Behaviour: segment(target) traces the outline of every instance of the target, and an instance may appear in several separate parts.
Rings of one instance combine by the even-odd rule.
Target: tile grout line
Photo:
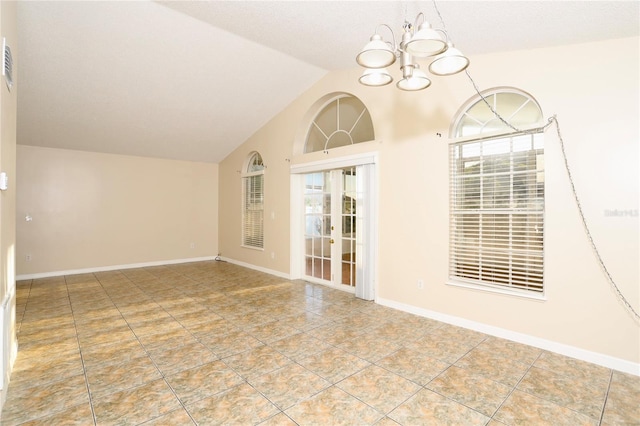
[[[426,383],[423,387],[423,389],[433,392],[447,399],[456,403],[464,406],[488,418],[487,424],[493,419],[493,415],[497,412],[497,408],[492,415],[487,415],[479,411],[479,410],[464,403],[427,387],[431,383],[435,380],[440,377],[453,367],[460,368],[470,372],[470,373],[499,384],[504,384],[497,381],[483,376],[463,368],[455,365],[456,363],[477,348],[482,343],[486,341],[489,337],[484,337],[481,341],[459,357],[452,363],[446,368]],[[439,360],[447,363],[448,361]]]
[[[76,316],[74,312],[74,308],[69,289],[69,285],[67,281],[67,277],[64,276],[66,290],[74,326],[75,332],[75,336],[77,343],[81,361],[86,389],[92,416],[94,426],[97,425],[97,421],[92,399],[91,393],[83,352],[81,347],[80,342],[78,331],[78,326],[76,320]]]
[[[136,340],[141,346],[147,356],[163,379],[164,379],[164,376],[160,370],[157,365],[153,360],[144,346],[139,340],[138,336],[135,333],[128,322],[126,321],[125,317],[120,309],[116,303],[114,302],[112,297],[106,289],[99,277],[94,275],[95,279],[102,289],[102,291],[112,304],[113,306],[118,312],[122,319],[126,322],[129,329],[136,338]],[[94,421],[97,426],[97,416],[94,409],[94,399],[91,393],[89,393],[92,411],[94,414]],[[129,390],[139,388],[145,385],[147,383],[145,383],[126,389],[122,390]],[[131,280],[127,277],[128,283],[138,288],[138,286]],[[101,396],[103,397],[119,392],[117,391]],[[87,383],[88,381],[88,375],[87,377]]]
[[[164,382],[178,402],[180,406],[187,414],[194,424],[198,424],[197,423],[185,406],[173,388],[166,379],[166,375],[160,368],[149,352],[146,346],[140,341],[140,337],[133,329],[118,305],[114,302],[112,297],[101,282],[97,276],[96,278],[107,296],[119,313],[135,337],[138,343],[159,374]],[[149,295],[142,289],[131,279],[125,275],[126,280],[148,297]],[[139,388],[149,383],[144,383],[137,386],[127,389],[128,390]],[[159,308],[168,314],[173,318],[161,305],[157,304]],[[161,418],[164,415],[161,415],[155,418]],[[150,299],[155,303],[154,297]],[[149,419],[144,422],[153,420],[154,419]]]
[[[554,374],[566,379],[580,380],[552,369],[533,365],[546,353],[554,354],[548,351],[542,350],[536,359],[529,368],[517,385],[518,386],[530,371],[530,370],[534,368]],[[564,408],[591,419],[598,421],[599,420],[586,413],[574,408],[569,407],[551,399],[540,395],[533,394],[525,390],[518,390],[531,396],[548,402],[556,406]],[[603,402],[603,406],[601,410],[601,420],[604,413],[604,410],[608,396],[608,392],[613,374],[613,370],[608,368],[609,372],[609,379],[607,385],[607,391]],[[590,385],[586,385],[584,386],[593,387]]]
[[[517,389],[517,388],[527,375],[535,363],[542,355],[543,351],[541,351],[531,363],[525,372],[522,376],[512,388],[511,390],[498,407],[495,411],[490,418],[493,420],[500,421],[499,419],[495,419],[495,415],[498,413],[505,403]]]
[[[18,335],[22,327],[22,323],[23,323],[27,308],[30,297],[32,287],[33,283],[33,279],[29,280],[29,290],[24,304],[24,308],[22,311],[18,329]],[[17,291],[17,287],[16,289],[16,303],[18,299]],[[16,317],[16,322],[18,322],[17,318]],[[16,338],[17,340],[17,335]]]
[[[602,425],[609,395],[613,379],[613,370],[610,370],[610,375],[606,392],[605,391],[605,396],[598,425]]]

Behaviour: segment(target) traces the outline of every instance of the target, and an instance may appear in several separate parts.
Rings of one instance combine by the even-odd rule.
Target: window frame
[[[375,140],[375,132],[371,115],[368,109],[361,99],[351,94],[341,93],[326,100],[320,105],[310,122],[309,127],[307,128],[302,149],[302,154],[309,154],[317,152],[326,152],[333,149],[339,149],[344,147],[351,146]],[[349,118],[342,115],[341,102],[346,100],[353,101],[359,104],[363,108],[356,119],[348,129],[342,129],[341,120]],[[319,121],[332,107],[335,102],[336,122],[335,121],[336,128],[331,127],[330,129],[323,128],[325,123],[319,123]],[[354,132],[361,123],[367,124],[366,121],[371,126],[366,128],[372,135],[371,139],[364,139],[354,138]],[[321,149],[314,149],[310,140],[314,132],[318,132],[325,140]],[[330,142],[339,135],[343,138],[347,138],[349,142],[330,146]]]
[[[484,130],[477,134],[462,136],[458,136],[458,130],[467,114],[476,104],[483,103],[481,96],[475,95],[462,104],[456,113],[450,125],[449,136],[456,141],[462,141],[483,138],[494,137],[511,134],[519,133],[505,126],[503,130],[499,130],[492,132]],[[540,106],[536,99],[527,92],[513,87],[505,86],[501,86],[479,92],[490,104],[496,95],[501,94],[514,94],[522,96],[535,105],[540,113],[540,121],[538,122],[519,126],[519,130],[525,132],[535,130],[539,128],[543,125],[543,114]],[[503,117],[509,122],[513,114]],[[494,116],[491,121],[500,121]],[[485,121],[484,125],[489,123]],[[496,107],[495,103],[492,107]]]
[[[258,152],[252,152],[247,157],[241,178],[242,209],[241,228],[241,247],[258,250],[264,250],[264,202],[265,198],[264,183],[265,169],[262,157]],[[256,170],[252,170],[255,164],[256,157],[259,158],[262,168]],[[253,188],[259,187],[258,192]],[[251,215],[247,214],[251,211]]]
[[[541,300],[546,300],[546,288],[544,280],[545,209],[544,202],[544,134],[538,121],[519,131],[481,133],[453,139],[449,145],[449,255],[447,284],[477,290]],[[509,169],[498,174],[485,172],[482,163],[485,159],[478,154],[477,195],[478,207],[462,211],[460,202],[466,198],[460,197],[461,186],[456,184],[465,176],[459,172],[464,159],[462,155],[455,159],[455,151],[474,144],[481,150],[484,145],[508,139],[509,152],[494,153],[495,158],[505,156],[509,158]],[[520,152],[524,157],[535,155],[531,165],[527,160],[524,171],[518,171],[515,176],[533,176],[535,180],[532,188],[526,187],[525,208],[519,207],[514,200],[514,162],[513,139],[531,138],[530,148]],[[534,246],[532,257],[539,256],[531,269],[535,273],[540,273],[539,277],[531,280],[535,285],[529,286],[513,278],[523,262],[525,270],[529,272],[529,257],[513,249],[512,241],[527,244],[539,243],[539,249]],[[492,191],[497,191],[498,178],[508,178],[508,206],[504,208],[485,209],[484,186],[493,181]],[[456,135],[466,112],[482,100],[478,95],[465,103],[452,123],[451,136]],[[461,225],[465,214],[472,216],[477,213],[477,227],[469,222],[469,234],[476,232],[477,242],[462,241]],[[490,220],[492,213],[494,218],[508,218],[508,226],[500,226],[498,219],[494,223],[494,233],[484,237],[483,225]],[[482,262],[486,260],[487,252],[493,254],[499,252],[493,264],[493,282],[489,278],[492,273],[484,273]],[[464,272],[464,261],[472,261],[477,255],[477,271]],[[537,105],[535,99],[520,90],[509,88],[505,92],[522,94]],[[494,95],[505,89],[499,88],[484,92],[484,96]],[[537,215],[542,229],[537,236],[539,224],[527,222]],[[465,259],[465,249],[474,250],[478,251],[470,255],[471,260]],[[507,272],[497,268],[507,259]],[[513,217],[526,218],[526,222],[512,222]],[[514,239],[515,231],[527,237]],[[516,263],[511,263],[515,255],[519,256]],[[536,137],[541,147],[536,148]],[[539,202],[537,206],[526,203]],[[529,184],[525,177],[525,186]],[[475,159],[469,156],[468,161]],[[508,245],[503,244],[508,240]]]

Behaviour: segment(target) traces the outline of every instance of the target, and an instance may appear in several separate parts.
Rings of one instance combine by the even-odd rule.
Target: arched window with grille
[[[327,150],[373,140],[374,136],[373,124],[369,112],[363,103],[356,97],[345,94],[341,94],[329,100],[315,117],[308,131],[304,149],[304,153],[308,153]]]
[[[456,116],[451,129],[452,136],[458,139],[450,144],[450,259],[449,282],[454,284],[536,297],[543,295],[544,245],[544,143],[542,131],[516,132],[505,121],[518,130],[534,129],[541,126],[543,116],[538,103],[527,93],[511,88],[500,88],[487,91],[465,103]]]
[[[246,247],[263,249],[264,245],[264,175],[265,169],[261,155],[257,152],[252,152],[247,158],[242,176],[242,194],[243,206],[242,229],[242,245]]]

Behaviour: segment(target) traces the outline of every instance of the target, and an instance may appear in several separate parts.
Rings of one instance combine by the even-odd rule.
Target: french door
[[[342,285],[356,289],[356,256],[357,252],[356,235],[356,217],[358,196],[356,182],[356,167],[349,167],[342,169],[316,172],[305,174],[304,202],[305,208],[305,252],[304,257],[305,261],[304,272],[306,276],[328,282],[334,285]]]
[[[375,165],[372,157],[366,157],[361,164],[345,164],[329,169],[315,169],[311,166],[299,166],[299,174],[293,174],[293,192],[301,195],[293,204],[297,206],[292,211],[293,217],[300,217],[300,228],[294,226],[292,233],[292,247],[297,247],[292,254],[292,276],[321,283],[355,293],[356,297],[368,300],[374,300],[375,255],[376,251],[375,200]]]

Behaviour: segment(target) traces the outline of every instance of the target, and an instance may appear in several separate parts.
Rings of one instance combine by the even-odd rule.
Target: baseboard
[[[11,374],[17,355],[17,337],[15,334],[15,301],[16,293],[12,290],[5,298],[0,306],[0,336],[2,340],[0,347],[0,414],[6,399],[8,386],[10,381]]]
[[[209,256],[205,257],[158,261],[130,264],[105,266],[70,270],[53,271],[40,273],[17,275],[16,281],[45,278],[68,275],[74,275],[88,273],[101,272],[125,269],[131,269],[156,266],[215,260],[222,261],[266,273],[286,279],[290,279],[290,275],[282,272],[261,267],[247,263],[228,258],[224,258],[219,256]]]
[[[0,414],[6,398],[6,389],[7,391],[11,371],[9,369],[7,364],[5,367],[5,356],[4,352],[6,351],[5,344],[6,337],[11,327],[5,324],[5,314],[6,306],[8,306],[9,295],[7,295],[0,305],[0,337],[2,341],[0,345]]]
[[[640,376],[640,364],[568,345],[493,326],[484,324],[458,317],[420,308],[413,306],[382,298],[378,298],[375,302],[381,305],[389,307],[413,314],[491,335],[553,352],[602,366],[634,375]]]
[[[224,261],[232,264],[244,267],[261,272],[262,272],[282,278],[286,279],[290,279],[290,275],[282,272],[261,267],[251,264],[243,262],[228,258],[218,257],[219,261]]]
[[[115,265],[81,269],[58,271],[54,271],[41,273],[20,275],[16,276],[16,281],[51,277],[67,275],[74,275],[88,273],[101,272],[125,269],[131,269],[155,266],[157,266],[206,261],[217,259],[214,256],[206,256],[208,257],[203,257],[183,259],[178,259],[158,261],[138,263],[133,264]]]
[[[8,390],[4,388],[0,388],[0,415],[2,414],[2,410],[6,401],[7,391]]]

